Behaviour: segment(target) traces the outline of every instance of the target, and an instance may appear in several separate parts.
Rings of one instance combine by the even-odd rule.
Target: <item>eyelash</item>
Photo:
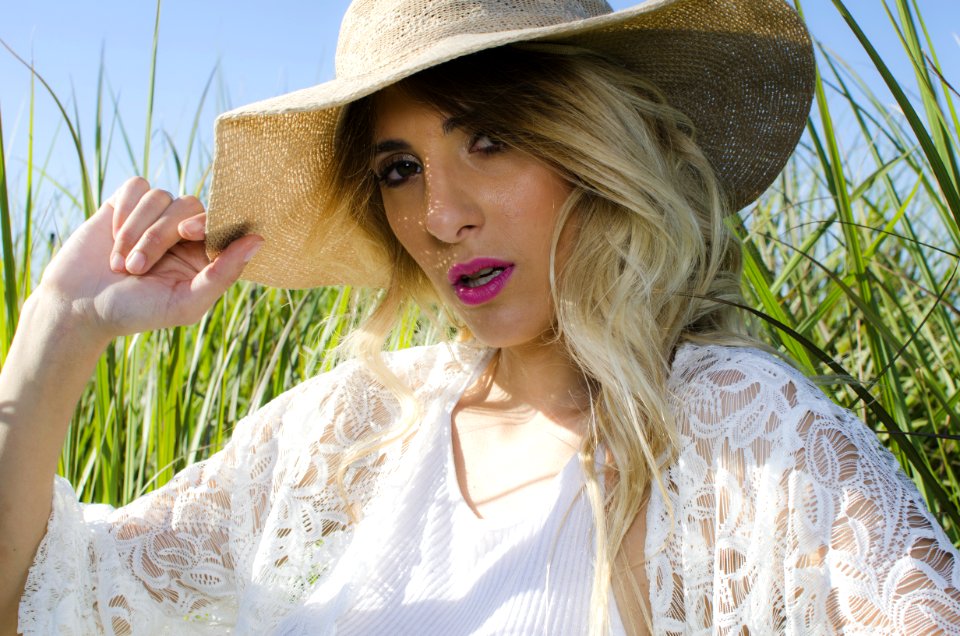
[[[501,152],[507,148],[506,143],[496,137],[486,133],[475,133],[471,138],[470,143],[470,147],[472,151],[484,154],[494,154]],[[491,143],[490,145],[476,150],[473,150],[477,143],[484,138]]]
[[[385,187],[391,188],[399,186],[406,182],[409,177],[421,173],[423,169],[416,157],[410,154],[405,153],[389,156],[379,163],[374,173],[378,183]],[[475,133],[470,140],[470,151],[484,155],[492,155],[504,151],[507,147],[505,143],[495,137],[485,133]],[[413,166],[413,173],[397,178],[390,177],[390,173],[402,168],[407,169]],[[490,144],[476,149],[477,144],[485,138]]]
[[[375,171],[375,175],[378,182],[385,187],[396,187],[406,182],[410,175],[402,176],[398,179],[391,178],[389,175],[402,166],[407,167],[413,166],[414,170],[413,174],[420,174],[422,171],[422,167],[414,156],[409,154],[401,154],[388,156],[380,163]]]

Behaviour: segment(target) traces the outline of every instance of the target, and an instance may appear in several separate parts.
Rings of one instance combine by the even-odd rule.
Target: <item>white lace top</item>
[[[442,345],[394,353],[388,362],[416,391],[426,408],[420,431],[408,445],[394,444],[348,471],[346,499],[332,481],[331,459],[370,427],[386,427],[399,416],[398,402],[359,365],[351,362],[297,386],[239,424],[227,448],[206,462],[189,467],[162,488],[119,510],[79,505],[67,482],[56,480],[52,517],[30,573],[20,609],[20,629],[27,634],[215,634],[332,634],[356,620],[358,609],[378,602],[367,595],[386,547],[406,520],[397,505],[447,421],[438,416],[453,406],[486,358],[486,350],[463,345]],[[654,488],[647,514],[646,556],[654,628],[657,634],[742,633],[960,634],[960,557],[924,506],[918,492],[868,429],[784,363],[752,349],[683,345],[677,354],[669,384],[680,427],[680,456],[665,472],[668,502]],[[362,521],[351,525],[349,510],[363,510]],[[466,621],[462,633],[473,633]]]
[[[574,635],[587,633],[593,577],[593,515],[584,491],[584,473],[576,452],[553,480],[548,494],[516,519],[480,520],[464,499],[456,476],[451,431],[451,414],[460,395],[456,389],[445,399],[430,404],[424,414],[416,463],[411,463],[389,503],[388,522],[376,528],[376,540],[357,542],[366,551],[364,575],[356,574],[356,560],[348,555],[340,560],[351,588],[346,610],[338,615],[329,611],[329,593],[336,593],[344,583],[320,586],[308,596],[306,603],[281,622],[279,633],[295,635],[328,633],[335,622],[337,636],[449,636],[459,634]],[[615,603],[610,603],[615,636],[625,634]]]

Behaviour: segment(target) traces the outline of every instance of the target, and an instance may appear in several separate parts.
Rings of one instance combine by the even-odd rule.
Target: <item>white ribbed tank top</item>
[[[554,479],[550,497],[522,518],[507,523],[479,519],[463,498],[456,475],[452,449],[450,413],[457,400],[451,400],[434,414],[439,420],[422,463],[414,467],[405,486],[398,492],[391,527],[377,529],[381,542],[365,576],[353,582],[349,605],[336,621],[337,636],[378,635],[454,636],[471,634],[572,635],[587,634],[593,570],[593,516],[583,488],[584,476],[576,453]],[[610,609],[614,636],[625,633],[611,594]]]

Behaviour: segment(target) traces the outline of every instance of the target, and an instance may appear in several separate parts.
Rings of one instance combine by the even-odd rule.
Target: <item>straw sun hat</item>
[[[814,61],[808,32],[794,11],[781,0],[648,0],[630,9],[613,12],[604,0],[353,0],[342,22],[336,56],[336,80],[248,105],[221,115],[216,122],[213,180],[208,210],[207,249],[212,257],[238,236],[254,232],[264,237],[265,244],[244,271],[243,278],[274,286],[300,288],[331,284],[383,286],[389,278],[389,265],[350,219],[321,218],[324,200],[323,174],[332,164],[334,132],[342,107],[417,72],[464,55],[507,44],[528,41],[568,43],[599,51],[638,71],[661,90],[669,103],[693,120],[697,141],[709,158],[735,209],[751,203],[775,179],[796,145],[809,111],[813,89]]]

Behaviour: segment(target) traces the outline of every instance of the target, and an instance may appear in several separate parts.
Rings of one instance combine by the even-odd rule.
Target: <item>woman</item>
[[[812,63],[807,32],[781,0],[649,2],[618,14],[594,1],[520,2],[355,1],[343,23],[336,81],[229,113],[220,119],[209,218],[193,198],[174,199],[137,179],[128,182],[63,246],[29,303],[0,381],[5,423],[0,470],[3,550],[5,619],[12,629],[18,598],[20,627],[26,633],[335,633],[347,634],[800,632],[930,633],[960,630],[960,559],[908,481],[863,425],[839,409],[788,366],[745,344],[731,301],[738,297],[738,251],[722,224],[728,209],[746,206],[775,177],[799,136],[810,103]],[[67,420],[98,355],[116,335],[196,320],[241,273],[254,280],[289,287],[347,283],[385,286],[381,304],[354,338],[356,360],[296,387],[244,421],[225,450],[122,510],[83,509],[62,479],[49,486]],[[456,341],[381,357],[379,351],[399,308],[411,299],[451,323]]]

